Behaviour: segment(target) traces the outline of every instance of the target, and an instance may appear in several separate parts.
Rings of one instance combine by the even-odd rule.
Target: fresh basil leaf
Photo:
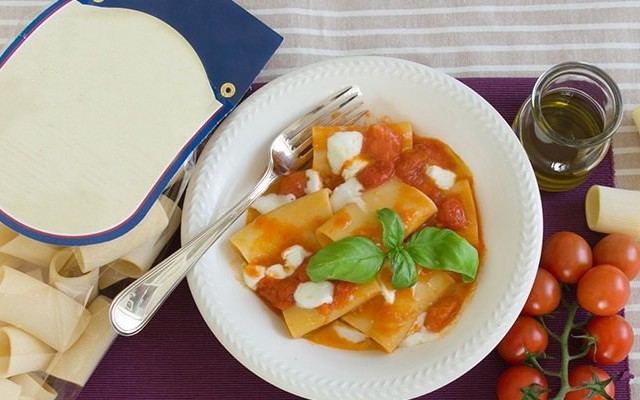
[[[362,237],[348,237],[337,241],[325,247],[312,256],[307,267],[307,274],[313,282],[317,282],[331,279],[356,283],[365,283],[374,278],[382,267],[385,257],[384,252],[378,248],[372,240]]]
[[[401,248],[397,248],[390,251],[388,255],[393,273],[392,280],[392,285],[394,289],[404,289],[413,286],[417,281],[417,272],[414,260],[408,252]]]
[[[393,210],[389,208],[384,208],[377,211],[377,216],[383,227],[383,245],[388,250],[392,250],[401,247],[404,240],[405,231],[403,223],[399,215]]]
[[[463,282],[467,283],[471,282],[475,279],[479,263],[479,258],[477,250],[465,239],[456,233],[448,229],[441,229],[433,227],[427,227],[413,234],[408,240],[405,246],[406,251],[408,252],[416,263],[426,268],[456,272],[462,275]]]

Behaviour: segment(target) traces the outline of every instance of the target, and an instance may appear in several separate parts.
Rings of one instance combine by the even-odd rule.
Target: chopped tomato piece
[[[394,172],[394,165],[391,161],[383,160],[379,160],[374,163],[369,165],[362,170],[357,176],[358,181],[363,185],[366,190],[380,185],[390,179]]]
[[[451,322],[461,307],[460,301],[457,297],[451,296],[445,296],[437,301],[437,302],[428,308],[425,321],[425,325],[430,331],[435,333],[439,332]]]
[[[307,179],[305,171],[296,171],[282,178],[280,183],[279,194],[285,195],[288,194],[293,194],[297,198],[304,196],[306,193],[305,191],[307,183]]]
[[[467,220],[463,206],[460,200],[455,197],[449,197],[442,202],[438,208],[437,219],[445,228],[456,230],[464,228],[467,224]]]
[[[323,304],[318,308],[321,313],[325,315],[330,314],[332,310],[338,308],[347,303],[350,299],[357,286],[356,284],[348,282],[340,281],[332,281],[334,288],[333,299],[332,303],[328,304]]]
[[[268,276],[259,281],[256,290],[257,293],[274,307],[281,310],[284,310],[291,307],[295,304],[294,294],[296,289],[300,283],[309,281],[310,279],[306,273],[306,264],[303,264],[291,275],[283,279],[275,279]]]
[[[364,134],[363,153],[367,156],[376,160],[384,160],[393,162],[399,157],[401,148],[399,136],[387,125],[375,124],[370,126],[365,135]]]

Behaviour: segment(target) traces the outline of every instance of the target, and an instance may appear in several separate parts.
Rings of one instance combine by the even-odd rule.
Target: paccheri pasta
[[[162,195],[143,220],[127,234],[109,242],[82,247],[57,247],[27,238],[0,224],[0,398],[18,399],[29,398],[51,400],[58,398],[74,397],[73,393],[84,386],[115,338],[117,333],[110,327],[108,315],[111,300],[99,292],[125,278],[136,278],[149,269],[178,227],[181,213],[174,201]],[[55,377],[50,386],[45,377]]]
[[[249,213],[248,224],[230,237],[231,242],[243,256],[242,276],[247,286],[282,316],[292,336],[305,338],[324,345],[353,350],[380,349],[387,352],[432,340],[454,321],[474,286],[483,246],[473,187],[473,177],[464,162],[444,143],[435,139],[414,135],[410,122],[373,124],[368,126],[336,126],[314,127],[312,133],[314,154],[311,168],[288,175],[279,180]]]

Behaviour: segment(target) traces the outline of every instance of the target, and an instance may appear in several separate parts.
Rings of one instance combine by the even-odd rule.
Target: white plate
[[[510,127],[490,105],[469,88],[443,73],[415,63],[394,59],[374,57],[358,57],[332,60],[302,68],[271,82],[244,101],[219,128],[199,159],[186,199],[182,231],[183,242],[191,238],[227,209],[256,183],[266,165],[269,144],[278,132],[322,99],[350,84],[357,84],[362,89],[365,106],[375,115],[411,121],[417,131],[444,140],[462,157],[473,173],[486,250],[477,287],[454,326],[436,342],[409,349],[399,349],[390,355],[379,352],[352,352],[323,347],[304,340],[290,340],[283,322],[240,282],[236,272],[241,261],[228,242],[228,234],[222,237],[189,274],[188,281],[196,303],[210,329],[231,354],[250,370],[275,386],[304,397],[316,399],[405,399],[431,392],[458,378],[482,360],[496,345],[514,321],[525,301],[535,276],[542,240],[542,216],[539,192],[527,158]],[[238,222],[230,231],[237,231],[242,222]]]

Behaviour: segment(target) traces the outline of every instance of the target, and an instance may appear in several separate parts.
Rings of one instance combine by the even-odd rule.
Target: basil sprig
[[[478,252],[468,241],[449,229],[441,229],[433,227],[428,227],[414,233],[403,246],[405,231],[401,218],[395,211],[388,208],[377,210],[377,216],[383,227],[383,244],[388,253],[386,254],[370,239],[363,237],[348,237],[337,241],[327,246],[311,257],[307,269],[307,273],[311,280],[315,282],[331,279],[357,283],[366,283],[378,274],[386,258],[388,258],[393,273],[392,286],[397,289],[412,287],[417,281],[416,264],[422,267],[460,273],[464,282],[469,283],[475,279],[479,262]]]

